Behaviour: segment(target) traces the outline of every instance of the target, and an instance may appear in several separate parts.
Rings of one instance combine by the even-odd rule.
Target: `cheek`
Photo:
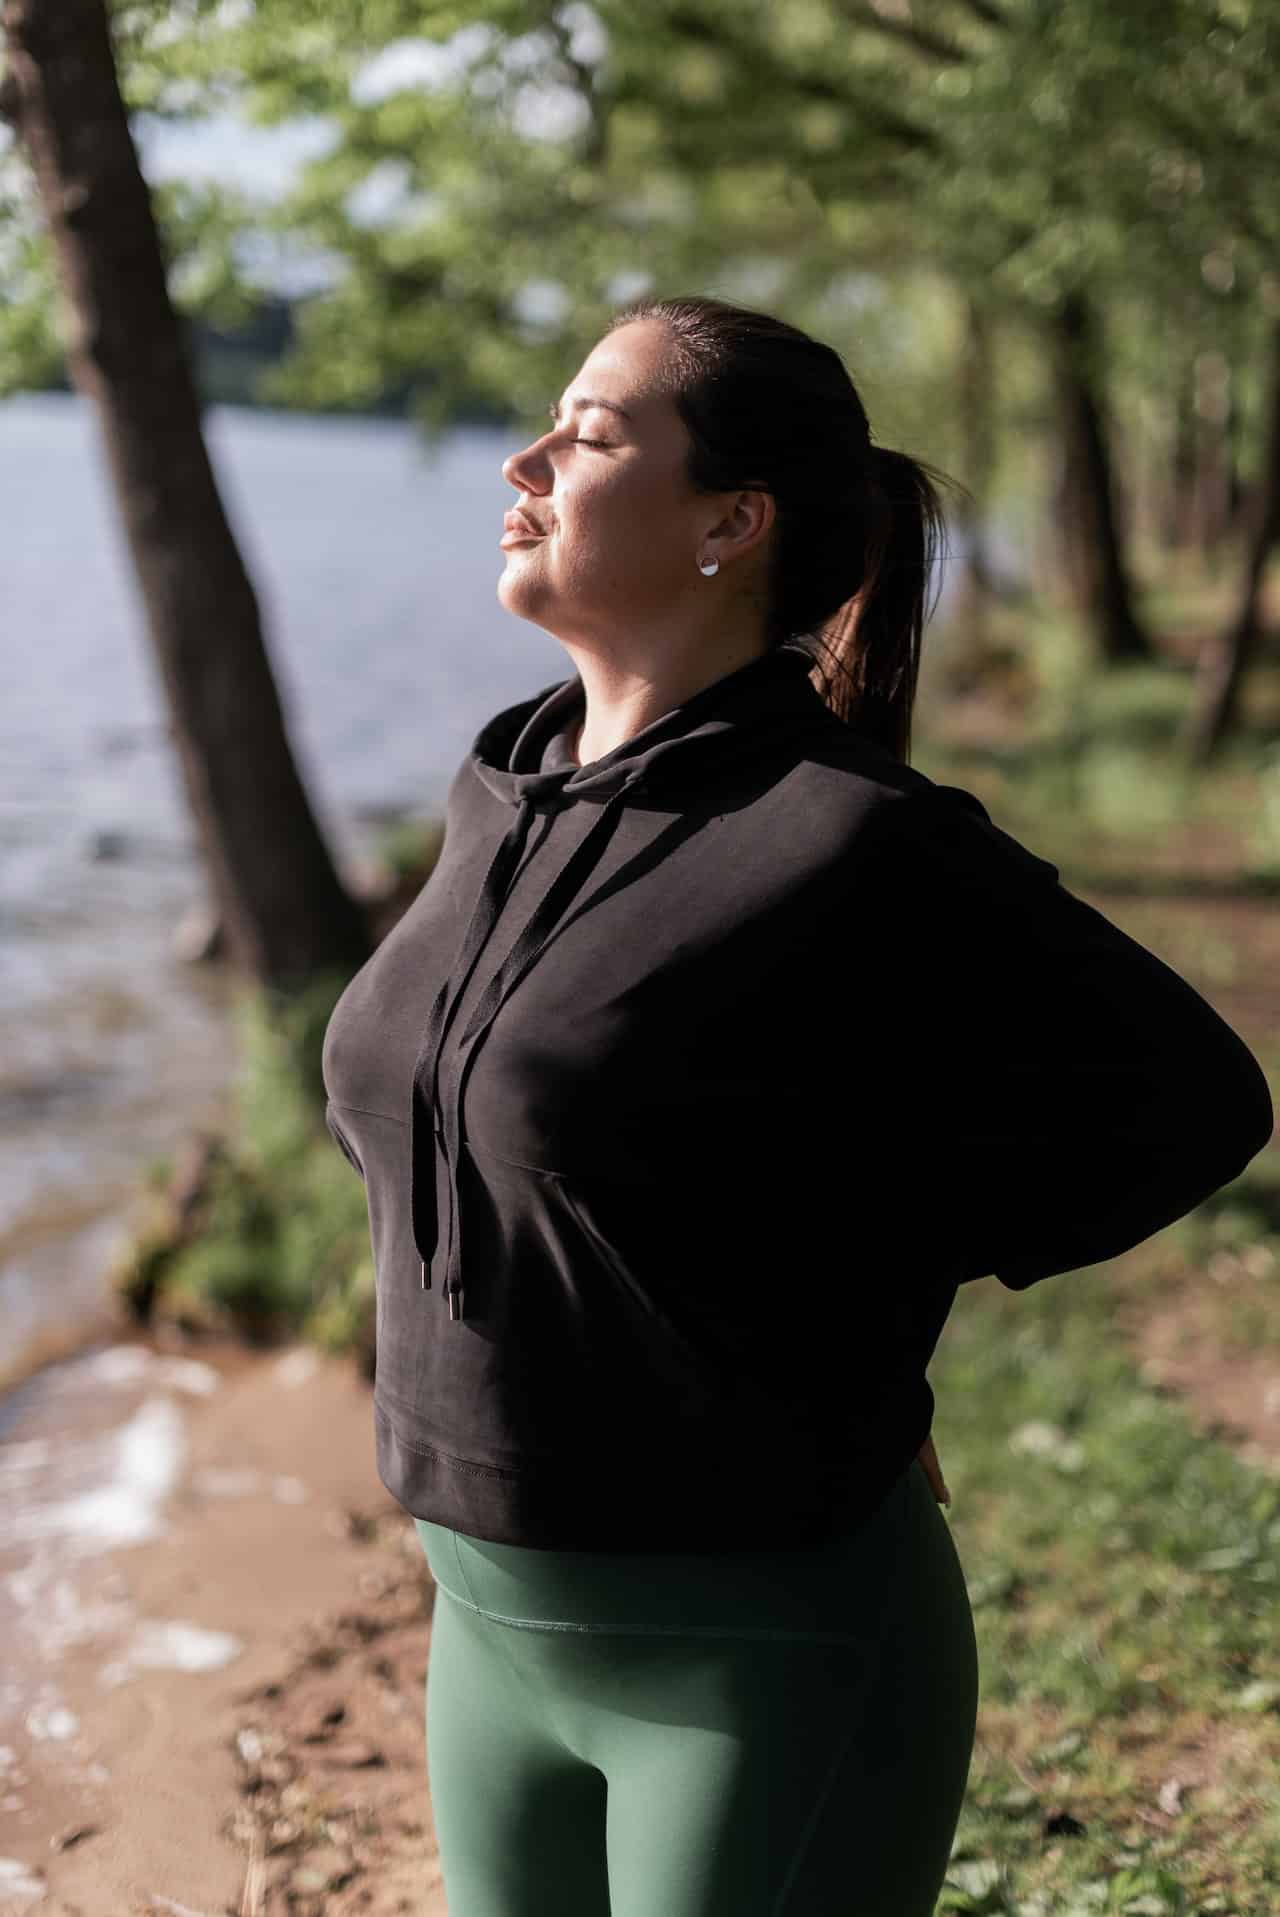
[[[681,528],[669,496],[650,485],[640,484],[634,476],[614,471],[575,478],[565,493],[561,521],[569,537],[579,540],[585,550],[606,547],[618,560],[625,554],[644,565],[660,567],[669,552],[680,549]]]

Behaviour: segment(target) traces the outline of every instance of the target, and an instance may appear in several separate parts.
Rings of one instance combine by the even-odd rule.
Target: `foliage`
[[[955,650],[947,629],[927,634],[920,681],[921,743],[914,762],[931,777],[970,786],[1000,821],[1089,884],[1189,897],[1212,888],[1266,896],[1280,893],[1280,667],[1268,660],[1259,664],[1250,683],[1240,729],[1212,770],[1190,767],[1177,744],[1194,688],[1192,674],[1174,654],[1098,674],[1078,616],[1031,598],[998,620],[985,653],[976,659]],[[1185,616],[1183,597],[1164,593],[1148,615],[1161,631],[1175,631]],[[1006,628],[1017,672],[1004,665]]]
[[[30,386],[39,387],[55,381],[64,358],[58,324],[58,298],[52,253],[36,217],[32,184],[13,149],[7,147],[0,127],[0,395]]]
[[[364,1188],[323,1124],[324,1087],[319,1064],[324,1031],[341,985],[323,978],[297,997],[273,1006],[261,992],[242,991],[236,1006],[238,1072],[235,1119],[224,1149],[214,1161],[195,1236],[168,1261],[161,1289],[161,1310],[181,1318],[233,1328],[255,1339],[299,1336],[335,1350],[354,1350],[367,1360],[372,1347],[374,1298],[373,1270]]]
[[[559,1],[532,9],[503,0],[380,0],[351,14],[298,0],[119,0],[112,15],[124,91],[138,131],[228,113],[252,129],[307,128],[315,149],[282,199],[229,184],[164,181],[153,190],[177,304],[209,324],[232,325],[282,272],[311,272],[286,357],[255,374],[267,404],[332,409],[405,407],[429,438],[461,417],[509,418],[521,436],[543,430],[547,404],[622,301],[638,292],[703,290],[770,306],[832,341],[860,384],[877,435],[969,480],[973,402],[968,330],[980,314],[993,346],[991,389],[979,395],[996,448],[981,507],[1030,545],[1054,521],[1057,421],[1055,320],[1067,295],[1084,294],[1100,319],[1093,366],[1120,475],[1121,530],[1133,532],[1127,498],[1165,487],[1190,392],[1200,437],[1222,432],[1242,485],[1262,473],[1270,332],[1280,311],[1280,208],[1271,189],[1280,138],[1280,0],[1119,8],[1099,0],[915,0],[909,12],[874,0]],[[48,377],[58,355],[52,284],[29,184],[14,151],[0,160],[0,392]],[[1159,550],[1145,564],[1154,585],[1170,563]]]
[[[424,820],[408,817],[388,825],[378,836],[376,850],[379,863],[397,879],[423,883],[437,862],[443,847],[445,825],[442,817]]]
[[[1033,331],[1069,290],[1084,287],[1112,312],[1135,393],[1178,373],[1207,338],[1248,361],[1264,314],[1280,309],[1274,176],[1280,95],[1275,49],[1280,0],[1224,8],[1199,0],[1136,10],[1085,0],[1048,8],[1039,0],[917,0],[909,14],[861,0],[691,0],[688,5],[574,0],[532,9],[503,0],[388,0],[343,14],[304,0],[130,0],[113,14],[126,97],[138,119],[178,121],[234,109],[254,128],[308,121],[328,143],[278,205],[226,187],[168,187],[156,195],[181,303],[225,318],[256,273],[300,252],[328,265],[329,287],[307,303],[296,351],[263,391],[275,403],[361,407],[389,385],[413,384],[424,428],[439,429],[462,391],[533,424],[621,298],[645,288],[710,290],[770,304],[822,329],[875,381],[925,380],[939,342],[919,338],[922,286],[965,296]],[[26,293],[15,287],[7,300],[8,362],[16,367]]]

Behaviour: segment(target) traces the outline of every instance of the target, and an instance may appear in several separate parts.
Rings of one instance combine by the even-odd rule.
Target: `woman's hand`
[[[938,1502],[949,1506],[951,1499],[950,1493],[943,1478],[931,1434],[925,1441],[918,1454],[919,1459],[922,1464]]]

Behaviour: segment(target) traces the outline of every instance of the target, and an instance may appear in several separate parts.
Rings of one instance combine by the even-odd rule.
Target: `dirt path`
[[[94,1455],[115,1463],[90,1484],[39,1486],[28,1472],[22,1508],[40,1519],[6,1541],[5,1570],[25,1597],[9,1633],[19,1653],[0,1693],[0,1911],[34,1908],[67,1917],[220,1917],[445,1915],[426,1783],[423,1705],[433,1589],[412,1525],[374,1474],[371,1394],[350,1363],[294,1352],[201,1351],[197,1367],[140,1342],[108,1348],[118,1367],[111,1414],[90,1436]],[[85,1438],[50,1401],[54,1379],[0,1439],[0,1471],[39,1471],[40,1447],[57,1431],[49,1457],[73,1455]],[[105,1547],[79,1551],[105,1516]],[[176,1460],[171,1477],[159,1482],[158,1460]],[[129,1477],[141,1452],[146,1484]]]
[[[1157,1303],[1140,1293],[1120,1300],[1121,1317],[1133,1354],[1148,1381],[1181,1400],[1196,1430],[1230,1445],[1248,1464],[1280,1477],[1280,1347],[1244,1352],[1223,1342],[1219,1302],[1205,1291],[1203,1278],[1193,1277]],[[1273,1286],[1280,1295],[1280,1275]],[[1280,1337],[1280,1302],[1276,1331]]]
[[[1185,1270],[1166,1260],[1157,1284],[1119,1285],[1121,1317],[1135,1358],[1151,1381],[1182,1399],[1197,1429],[1232,1445],[1248,1463],[1280,1474],[1280,1252],[1273,1238],[1240,1248],[1240,1255],[1214,1253],[1207,1272]],[[1235,895],[1196,896],[1091,894],[1091,902],[1169,962],[1202,992],[1272,1072],[1280,1053],[1280,907],[1274,899]],[[1270,1184],[1272,1230],[1280,1229],[1280,1132],[1245,1172],[1249,1185]],[[1280,1091],[1273,1076],[1273,1092],[1280,1107]]]

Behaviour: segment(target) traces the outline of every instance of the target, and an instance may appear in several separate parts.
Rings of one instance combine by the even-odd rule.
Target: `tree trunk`
[[[1113,473],[1102,412],[1096,330],[1088,303],[1080,293],[1068,294],[1057,316],[1058,364],[1064,431],[1062,522],[1068,569],[1078,603],[1095,634],[1100,654],[1109,662],[1150,658],[1151,648],[1134,612],[1132,594],[1124,563]]]
[[[332,865],[295,765],[263,638],[257,602],[226,519],[202,435],[199,403],[182,327],[169,299],[161,244],[120,95],[105,0],[6,0],[8,66],[0,104],[29,157],[59,263],[68,369],[74,386],[95,408],[172,720],[184,780],[232,962],[258,984],[292,990],[328,967],[351,972],[372,949],[364,916]]]
[[[1245,498],[1240,471],[1240,449],[1242,426],[1242,410],[1239,397],[1239,379],[1234,367],[1229,392],[1229,412],[1227,426],[1227,485],[1226,508],[1227,519],[1226,536],[1228,540],[1239,521]]]
[[[1197,443],[1197,529],[1202,561],[1211,574],[1220,556],[1222,544],[1229,527],[1230,478],[1230,452],[1229,435],[1234,371],[1224,355],[1216,350],[1208,350],[1198,355],[1196,389]]]
[[[1194,406],[1194,377],[1192,368],[1184,368],[1178,378],[1175,408],[1175,426],[1169,474],[1169,494],[1164,543],[1167,550],[1184,553],[1194,544],[1196,535],[1196,418]]]
[[[1182,743],[1190,759],[1203,764],[1215,756],[1221,744],[1238,726],[1240,695],[1246,671],[1256,653],[1261,635],[1261,596],[1268,559],[1280,536],[1280,325],[1276,325],[1270,333],[1271,381],[1268,427],[1263,469],[1253,500],[1246,572],[1239,608],[1228,629],[1204,645],[1199,656],[1187,720],[1182,733]]]

